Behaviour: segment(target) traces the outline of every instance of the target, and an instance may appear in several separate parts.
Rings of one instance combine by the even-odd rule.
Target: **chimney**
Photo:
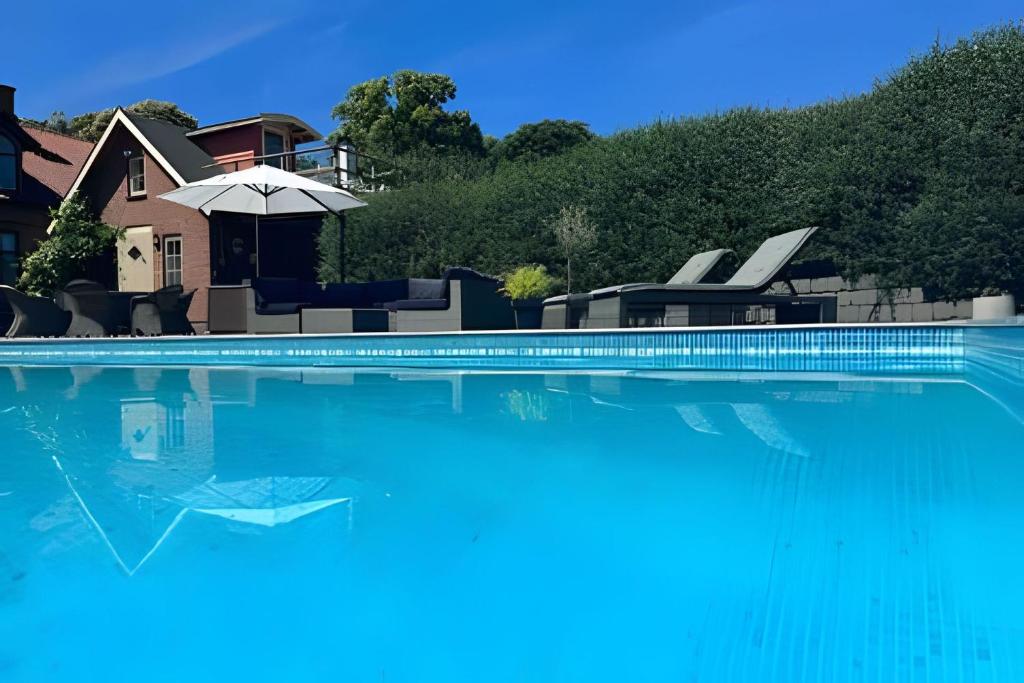
[[[5,113],[14,115],[14,98],[15,88],[11,86],[0,84],[0,113]]]

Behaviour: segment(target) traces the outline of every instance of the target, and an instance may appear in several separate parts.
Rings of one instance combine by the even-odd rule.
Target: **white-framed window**
[[[168,237],[164,239],[164,286],[178,285],[182,285],[182,239],[179,235],[175,237]]]
[[[138,196],[146,194],[145,170],[145,157],[141,155],[136,157],[131,157],[128,162],[129,190],[129,196]]]

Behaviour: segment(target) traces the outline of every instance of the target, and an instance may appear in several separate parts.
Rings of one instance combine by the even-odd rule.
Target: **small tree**
[[[71,280],[84,276],[88,263],[113,248],[124,233],[123,229],[105,224],[93,215],[84,201],[76,194],[72,194],[58,207],[50,210],[53,226],[49,238],[39,243],[39,248],[24,259],[18,285],[23,290],[34,294],[48,296]]]
[[[571,275],[571,263],[573,258],[585,252],[591,248],[597,239],[596,226],[589,218],[586,208],[570,204],[561,208],[558,216],[550,223],[558,244],[566,261],[566,278],[567,292],[571,293],[572,286]]]

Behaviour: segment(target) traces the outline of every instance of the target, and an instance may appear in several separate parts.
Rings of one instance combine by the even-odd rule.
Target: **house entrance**
[[[153,226],[143,226],[127,228],[123,239],[118,242],[117,249],[118,277],[118,290],[123,291],[146,292],[154,291],[153,237]]]

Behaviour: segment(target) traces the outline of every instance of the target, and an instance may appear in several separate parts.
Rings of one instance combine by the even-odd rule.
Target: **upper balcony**
[[[189,140],[204,150],[220,165],[229,170],[240,170],[254,165],[257,159],[264,159],[263,163],[272,163],[287,170],[295,170],[296,149],[301,145],[320,141],[324,138],[317,130],[297,117],[285,114],[263,113],[255,116],[201,127],[186,134]]]

